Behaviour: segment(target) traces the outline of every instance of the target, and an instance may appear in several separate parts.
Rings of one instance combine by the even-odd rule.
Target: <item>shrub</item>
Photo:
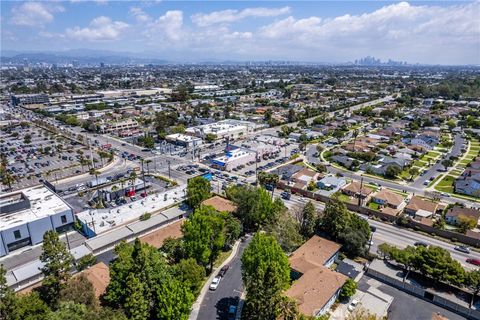
[[[151,213],[148,212],[143,214],[140,217],[140,221],[145,221],[151,218]]]

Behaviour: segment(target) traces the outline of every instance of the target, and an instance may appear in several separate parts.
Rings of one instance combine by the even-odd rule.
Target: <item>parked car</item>
[[[212,281],[209,287],[210,290],[215,291],[218,287],[219,283],[221,279],[221,277],[220,276],[216,276]]]
[[[425,242],[421,241],[418,241],[413,244],[416,246],[422,246],[426,247],[429,245]]]
[[[469,258],[465,260],[467,261],[465,262],[478,266],[480,266],[480,259],[475,259]]]
[[[224,276],[228,270],[229,269],[229,265],[224,265],[226,266],[223,266],[220,270],[218,274],[218,276],[224,277]]]
[[[359,302],[359,300],[355,299],[353,299],[348,306],[348,310],[351,311],[353,311],[357,306]]]
[[[234,305],[230,305],[228,309],[228,320],[235,320],[236,318],[237,308],[238,307]]]
[[[462,245],[454,247],[455,250],[465,253],[469,254],[470,253],[470,249],[467,246]]]
[[[285,191],[281,193],[281,197],[282,199],[289,200],[291,197],[291,193],[287,192],[285,192]]]

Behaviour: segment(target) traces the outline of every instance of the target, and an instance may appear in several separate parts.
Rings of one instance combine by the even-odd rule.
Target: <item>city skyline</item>
[[[286,2],[282,1],[262,2],[249,1],[237,2],[208,2],[204,3],[156,1],[115,2],[101,1],[57,1],[53,2],[1,2],[2,51],[37,52],[65,51],[77,49],[104,50],[122,53],[129,52],[170,61],[213,61],[224,60],[235,61],[276,60],[339,63],[351,61],[366,56],[373,56],[384,61],[389,59],[425,64],[479,64],[480,44],[479,2],[321,2]]]

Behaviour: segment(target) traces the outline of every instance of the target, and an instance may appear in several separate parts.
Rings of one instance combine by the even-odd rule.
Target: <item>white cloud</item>
[[[379,56],[434,63],[442,61],[458,59],[460,50],[472,57],[479,54],[480,30],[480,21],[478,17],[480,10],[480,2],[445,7],[427,6],[416,6],[402,2],[383,7],[373,12],[359,15],[345,15],[323,20],[314,16],[309,18],[297,19],[291,16],[263,27],[259,31],[258,35],[266,41],[270,41],[276,45],[286,48],[297,48],[296,54],[302,54],[301,50],[310,50],[310,58],[315,58],[314,52],[318,52],[318,57],[323,56],[345,60],[354,57],[360,57],[365,54],[375,54]]]
[[[19,6],[13,7],[11,11],[12,15],[10,22],[15,25],[24,26],[42,26],[53,21],[54,19],[54,13],[60,12],[64,12],[64,8],[58,4],[52,3],[26,2]]]
[[[257,8],[248,8],[241,10],[231,10],[215,11],[207,14],[201,13],[195,14],[191,16],[192,21],[197,25],[203,27],[208,26],[219,23],[229,23],[241,20],[248,17],[273,17],[282,15],[290,13],[290,7],[274,8],[263,8],[259,7]]]
[[[151,20],[151,17],[140,8],[138,7],[131,7],[129,11],[135,18],[137,21],[138,22],[143,23],[147,22]]]
[[[81,28],[77,26],[73,28],[68,28],[65,33],[68,37],[73,38],[79,40],[96,41],[100,41],[115,40],[119,39],[123,31],[129,27],[129,24],[119,21],[112,21],[109,17],[101,16],[96,18],[91,21],[89,27]]]
[[[183,29],[183,12],[178,10],[174,10],[172,11],[168,11],[162,16],[157,19],[148,25],[145,34],[150,38],[154,38],[166,41],[178,41],[185,36],[185,32]]]

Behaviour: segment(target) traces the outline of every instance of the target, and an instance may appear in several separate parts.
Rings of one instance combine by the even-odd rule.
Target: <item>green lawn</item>
[[[378,211],[380,211],[380,205],[371,201],[371,202],[368,203],[368,207],[371,209]]]
[[[435,176],[434,180],[433,180],[428,184],[428,188],[429,187],[435,183],[441,176],[440,175],[436,177]]]
[[[426,155],[426,156],[435,158],[439,156],[440,154],[440,152],[433,151],[429,151]]]
[[[426,162],[421,160],[417,160],[413,162],[413,165],[419,167],[423,167],[428,165],[428,162]]]
[[[350,197],[342,193],[340,193],[339,196],[339,200],[343,201],[341,202],[345,202],[349,203],[350,201]]]
[[[446,175],[435,187],[436,190],[443,192],[453,193],[453,184],[455,180],[454,176]]]

